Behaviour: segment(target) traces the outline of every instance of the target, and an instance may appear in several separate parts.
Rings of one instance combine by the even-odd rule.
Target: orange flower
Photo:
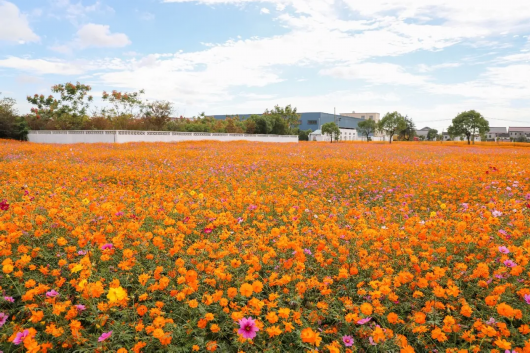
[[[309,343],[314,345],[318,347],[320,345],[321,339],[319,333],[317,333],[310,328],[306,328],[301,331],[301,338],[303,342]]]
[[[253,292],[253,286],[247,283],[243,283],[245,284],[242,284],[239,291],[240,291],[241,295],[248,297],[252,296]]]

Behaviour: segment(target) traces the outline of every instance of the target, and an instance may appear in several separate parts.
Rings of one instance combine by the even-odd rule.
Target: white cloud
[[[430,65],[422,64],[418,65],[418,71],[422,73],[432,72],[433,71],[441,69],[452,68],[460,67],[462,65],[459,63],[444,63],[442,64]]]
[[[128,45],[131,43],[126,34],[120,33],[111,33],[108,25],[102,25],[90,23],[81,27],[77,32],[75,41],[81,48],[94,47],[123,47]]]
[[[378,84],[407,85],[421,85],[426,84],[429,78],[426,76],[415,75],[408,73],[400,65],[385,63],[364,63],[360,64],[354,64],[349,66],[337,67],[330,69],[325,69],[320,71],[321,75],[331,76],[336,78],[349,79],[357,79],[366,81],[371,83]]]
[[[39,36],[34,33],[30,27],[25,15],[20,12],[17,6],[10,2],[0,0],[0,40],[11,41],[17,42],[22,44],[25,42],[35,42],[39,40]]]
[[[52,6],[49,12],[52,16],[60,18],[64,17],[68,19],[73,23],[78,24],[78,20],[86,18],[88,14],[96,12],[99,13],[113,13],[114,9],[106,4],[102,4],[99,0],[90,5],[84,6],[81,1],[75,3],[71,3],[70,0],[52,0]]]
[[[261,8],[260,13],[265,14],[269,14],[270,12],[270,10],[266,8]]]
[[[9,57],[6,59],[0,60],[0,67],[12,68],[17,70],[30,72],[38,74],[48,74],[71,75],[81,74],[84,70],[80,65],[47,59],[29,59],[14,57]]]

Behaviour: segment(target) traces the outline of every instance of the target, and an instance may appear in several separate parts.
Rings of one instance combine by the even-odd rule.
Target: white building
[[[342,141],[354,141],[358,140],[357,130],[355,129],[340,128],[340,135],[339,140]],[[325,141],[330,142],[331,140],[331,136],[327,134],[323,135],[321,130],[319,129],[309,134],[309,141]]]

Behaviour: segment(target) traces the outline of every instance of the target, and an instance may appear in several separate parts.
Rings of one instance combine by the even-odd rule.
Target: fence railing
[[[298,142],[298,135],[292,135],[255,134],[237,133],[219,133],[197,132],[157,131],[116,130],[115,130],[29,130],[28,138],[30,142],[51,143],[87,143],[110,142],[122,143],[125,142],[161,142],[210,140],[225,141],[245,140],[249,141],[272,142]]]

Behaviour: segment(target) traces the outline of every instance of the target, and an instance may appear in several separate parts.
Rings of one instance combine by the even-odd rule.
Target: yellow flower
[[[85,205],[89,204],[90,201],[86,198],[82,200],[82,203]]]
[[[108,300],[112,303],[121,301],[127,298],[127,292],[120,286],[121,287],[114,288],[110,288],[108,293],[107,296]]]

